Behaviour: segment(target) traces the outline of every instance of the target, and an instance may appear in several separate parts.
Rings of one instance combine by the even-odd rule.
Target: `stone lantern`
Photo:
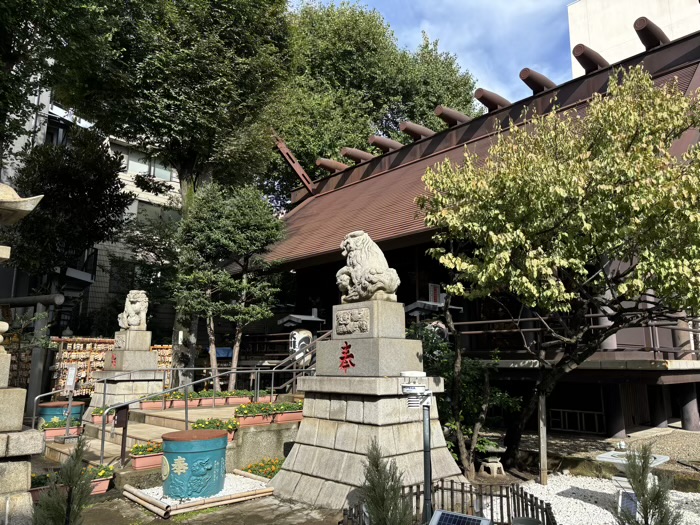
[[[0,501],[4,501],[6,510],[12,518],[12,525],[32,525],[33,505],[29,491],[31,484],[31,468],[30,455],[42,453],[44,447],[43,436],[39,430],[23,430],[23,418],[26,395],[26,389],[8,387],[11,358],[2,345],[3,335],[9,328],[9,324],[0,320],[0,407],[3,407],[3,414],[0,418]],[[13,225],[34,209],[43,196],[20,198],[12,188],[0,182],[0,225]],[[7,246],[0,246],[0,263],[9,259],[11,248]]]

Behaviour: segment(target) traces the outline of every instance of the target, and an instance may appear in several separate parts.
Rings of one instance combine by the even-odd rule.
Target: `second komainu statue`
[[[343,254],[346,258],[346,265],[337,272],[336,277],[337,284],[342,294],[341,303],[348,303],[373,300],[397,301],[396,290],[401,282],[395,269],[389,267],[385,257],[381,250],[368,234],[361,230],[348,233],[340,246]]]
[[[148,298],[146,292],[142,290],[131,290],[128,294],[125,303],[124,311],[118,315],[118,322],[120,327],[124,330],[146,330],[146,316],[148,308]]]

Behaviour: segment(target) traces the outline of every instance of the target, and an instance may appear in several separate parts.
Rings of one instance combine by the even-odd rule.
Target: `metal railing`
[[[557,525],[551,505],[528,493],[520,485],[476,485],[453,481],[439,480],[432,487],[433,492],[432,499],[435,510],[443,510],[481,517],[490,519],[494,525],[510,525],[515,517],[527,517],[537,519],[544,525]],[[413,524],[422,524],[423,483],[402,488],[402,493],[410,505],[414,518]],[[343,518],[338,525],[371,525],[367,513],[362,504],[358,503],[343,510]]]
[[[164,396],[170,393],[183,390],[185,402],[184,406],[185,426],[185,430],[189,429],[189,408],[188,403],[190,390],[195,385],[210,381],[219,377],[242,374],[248,374],[253,373],[255,376],[255,388],[253,392],[253,402],[258,402],[260,394],[260,376],[267,374],[274,374],[275,370],[255,369],[232,369],[181,385],[163,390],[160,392],[146,395],[136,399],[112,405],[105,407],[105,414],[112,412],[116,414],[119,409],[127,407],[125,415],[125,425],[122,429],[122,464],[124,461],[124,444],[126,441],[126,437],[128,421],[128,407],[133,404],[142,402],[155,397]],[[106,436],[106,427],[108,418],[103,417],[102,422],[102,428],[100,448],[100,464],[104,464],[104,455]],[[296,370],[295,377],[313,372],[313,370]],[[112,421],[112,434],[114,433],[115,421]],[[274,397],[275,393],[271,390],[271,396]]]
[[[299,351],[289,355],[289,356],[272,368],[273,373],[271,379],[271,384],[270,391],[274,394],[275,389],[281,389],[285,388],[291,384],[293,387],[291,392],[296,393],[296,380],[297,376],[296,372],[300,370],[308,370],[312,368],[311,366],[315,359],[317,351],[317,343],[331,338],[332,331],[327,331],[319,337],[311,341],[308,346]],[[275,386],[275,374],[292,373],[292,378],[280,385]],[[298,366],[308,364],[308,366]]]

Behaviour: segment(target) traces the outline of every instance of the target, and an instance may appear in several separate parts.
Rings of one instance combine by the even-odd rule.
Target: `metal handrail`
[[[105,383],[105,388],[103,388],[103,401],[102,406],[106,406],[106,382],[115,378],[143,372],[163,372],[164,377],[163,381],[165,385],[165,375],[169,372],[186,370],[190,371],[212,370],[214,367],[170,367],[166,368],[144,369],[126,371],[100,379],[95,379],[86,383],[80,383],[80,390],[91,386],[93,387],[99,383]],[[37,404],[39,399],[44,397],[51,396],[65,392],[65,389],[59,389],[50,392],[38,395],[34,399],[31,427],[34,430],[36,421]],[[254,372],[257,368],[250,368],[244,367],[237,369],[243,372]],[[225,368],[229,372],[225,372],[230,374],[233,369],[229,367],[217,367],[217,369]],[[204,380],[210,380],[213,376],[209,376]]]
[[[332,331],[330,330],[319,337],[310,342],[310,344],[302,350],[301,355],[298,351],[286,358],[272,369],[271,385],[270,390],[273,395],[276,388],[281,389],[292,383],[296,382],[297,374],[296,366],[301,360],[302,364],[305,359],[313,359],[317,352],[317,343],[331,337]],[[294,377],[275,388],[275,373],[288,372],[290,367],[294,367],[292,371]],[[299,371],[304,372],[308,370],[307,368],[301,368]]]
[[[306,358],[309,353],[316,353],[316,344],[320,341],[324,340],[330,337],[332,333],[330,330],[325,333],[319,337],[311,341],[307,347],[302,350],[303,354],[301,357],[298,357],[299,352],[296,352],[290,355],[282,361],[272,368],[272,370],[285,370],[289,368],[289,365],[293,364],[293,362],[297,362]],[[313,346],[313,350],[309,350],[312,348]]]
[[[253,391],[253,401],[258,402],[260,395],[260,383],[259,379],[261,374],[274,374],[273,370],[260,369],[246,370],[237,369],[237,370],[229,370],[204,378],[164,390],[160,392],[146,395],[136,399],[121,403],[115,404],[105,408],[105,414],[111,411],[115,413],[119,408],[130,405],[134,403],[144,401],[157,396],[162,396],[175,391],[184,390],[185,394],[185,400],[188,400],[190,387],[222,376],[230,376],[230,374],[248,373],[255,372],[255,387]],[[103,417],[102,422],[102,430],[100,450],[100,464],[104,464],[104,453],[106,434],[107,417]],[[185,429],[189,429],[189,407],[187,401],[184,408],[185,412]],[[297,375],[309,372],[306,370],[299,370]],[[270,390],[271,396],[275,393]],[[214,404],[216,398],[214,397]]]

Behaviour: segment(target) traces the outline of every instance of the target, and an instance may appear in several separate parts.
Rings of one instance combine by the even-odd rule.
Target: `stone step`
[[[61,463],[69,457],[73,450],[76,444],[63,444],[47,441],[44,456],[48,459]],[[84,461],[89,464],[94,466],[98,466],[100,462],[100,448],[101,444],[99,439],[86,437],[86,449]],[[105,451],[104,464],[111,465],[118,465],[120,460],[121,450],[120,446],[105,441]]]
[[[173,428],[166,427],[142,423],[130,420],[127,429],[127,436],[126,445],[128,450],[135,444],[142,444],[151,441],[162,441],[162,435],[173,431]],[[106,431],[106,442],[121,446],[123,430],[122,428],[114,428],[112,432],[112,425],[108,423]],[[102,426],[90,423],[86,423],[84,432],[86,436],[100,440],[102,433]]]

